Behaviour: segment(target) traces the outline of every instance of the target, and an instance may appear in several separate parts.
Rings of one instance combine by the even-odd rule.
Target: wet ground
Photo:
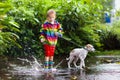
[[[33,63],[31,58],[27,59],[31,61],[31,64],[26,60],[14,59],[3,57],[0,58],[0,80],[120,80],[120,56],[97,56],[95,57],[88,58],[84,61],[86,61],[86,66],[87,66],[85,70],[81,70],[73,68],[71,70],[67,68],[67,61],[64,60],[58,67],[58,71],[53,73],[44,73],[40,71],[39,70],[41,65],[39,66]],[[55,60],[56,64],[55,64],[56,66],[59,62],[60,64],[61,59],[57,59]],[[40,61],[39,62],[40,64]],[[79,63],[78,64],[79,66]]]

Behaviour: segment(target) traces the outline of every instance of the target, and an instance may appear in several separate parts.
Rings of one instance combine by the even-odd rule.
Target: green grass
[[[107,50],[103,51],[97,51],[96,50],[95,55],[120,55],[120,50]]]

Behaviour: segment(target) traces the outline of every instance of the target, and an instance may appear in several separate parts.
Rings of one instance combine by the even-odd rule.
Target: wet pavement
[[[31,61],[33,63],[30,63],[26,61],[22,61],[17,59],[1,58],[0,61],[0,80],[120,80],[120,56],[97,56],[95,57],[87,58],[85,61],[87,66],[85,70],[81,70],[73,68],[71,70],[67,68],[67,61],[63,61],[57,69],[59,71],[52,73],[44,73],[40,71],[41,67],[35,64]],[[56,63],[59,63],[61,59],[57,59],[59,60],[55,60]]]

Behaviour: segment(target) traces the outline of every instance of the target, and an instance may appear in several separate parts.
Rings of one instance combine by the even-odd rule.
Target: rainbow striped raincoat
[[[44,39],[46,40],[42,43],[45,44],[54,45],[54,47],[57,43],[58,36],[55,35],[55,32],[57,32],[60,38],[61,36],[62,38],[62,28],[60,24],[56,21],[55,20],[54,24],[49,23],[51,22],[46,21],[42,26],[40,30],[40,39]]]

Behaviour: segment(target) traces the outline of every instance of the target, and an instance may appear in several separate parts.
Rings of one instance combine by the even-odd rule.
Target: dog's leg
[[[70,60],[68,62],[68,68],[71,69],[71,66],[70,65],[74,58],[73,56],[70,56]]]
[[[83,59],[82,67],[85,68],[85,61]]]
[[[82,68],[84,61],[82,58],[80,64],[80,69],[84,69]]]
[[[77,56],[74,60],[74,62],[73,62],[75,67],[78,68],[77,64],[76,64],[78,60]]]

